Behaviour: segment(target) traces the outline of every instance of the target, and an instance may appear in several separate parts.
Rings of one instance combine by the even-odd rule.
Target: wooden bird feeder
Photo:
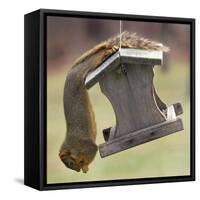
[[[98,82],[99,82],[101,90],[112,104],[116,118],[116,125],[112,127],[103,130],[103,132],[105,143],[99,145],[99,151],[102,158],[124,150],[159,138],[179,131],[183,130],[182,120],[175,116],[182,114],[182,108],[179,102],[168,107],[159,97],[157,94],[153,84],[153,78],[154,74],[153,69],[154,65],[161,65],[162,63],[163,51],[154,51],[135,49],[121,49],[103,62],[98,68],[87,75],[85,82],[86,88],[88,89]]]

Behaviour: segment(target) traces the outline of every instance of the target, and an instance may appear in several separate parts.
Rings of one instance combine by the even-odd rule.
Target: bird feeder
[[[116,125],[112,127],[104,129],[103,132],[105,143],[99,145],[99,151],[102,158],[124,150],[162,137],[179,131],[183,130],[182,120],[176,116],[182,114],[182,107],[180,103],[178,103],[168,106],[161,100],[156,92],[153,82],[154,73],[153,69],[155,65],[162,65],[163,52],[159,51],[135,49],[128,49],[122,48],[107,59],[96,69],[88,74],[85,81],[85,85],[87,89],[91,88],[95,83],[99,82],[102,93],[108,98],[111,103],[115,113],[116,119]]]

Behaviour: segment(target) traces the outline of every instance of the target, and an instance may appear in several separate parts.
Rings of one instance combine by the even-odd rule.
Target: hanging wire
[[[121,50],[121,40],[122,34],[121,36],[122,32],[122,21],[120,19],[120,39],[119,50]]]
[[[122,24],[123,26],[122,22],[123,23],[120,19],[120,38],[118,39],[120,39],[119,43],[120,41],[119,48],[119,52],[121,50],[122,42],[122,27],[123,29]],[[127,75],[126,67],[121,63],[120,65],[121,67],[121,72],[125,75]],[[121,60],[121,59],[120,58],[120,60]]]

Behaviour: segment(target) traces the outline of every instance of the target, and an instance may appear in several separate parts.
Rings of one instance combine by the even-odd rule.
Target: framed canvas
[[[195,19],[185,18],[163,17],[84,12],[40,9],[25,15],[25,50],[25,147],[24,151],[25,163],[25,185],[41,190],[43,190],[124,185],[168,182],[195,181]]]

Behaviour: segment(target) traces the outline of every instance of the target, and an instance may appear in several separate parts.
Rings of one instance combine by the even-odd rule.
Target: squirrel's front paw
[[[87,173],[88,169],[89,171],[88,165],[84,165],[83,167],[82,165],[82,169],[83,173]]]

